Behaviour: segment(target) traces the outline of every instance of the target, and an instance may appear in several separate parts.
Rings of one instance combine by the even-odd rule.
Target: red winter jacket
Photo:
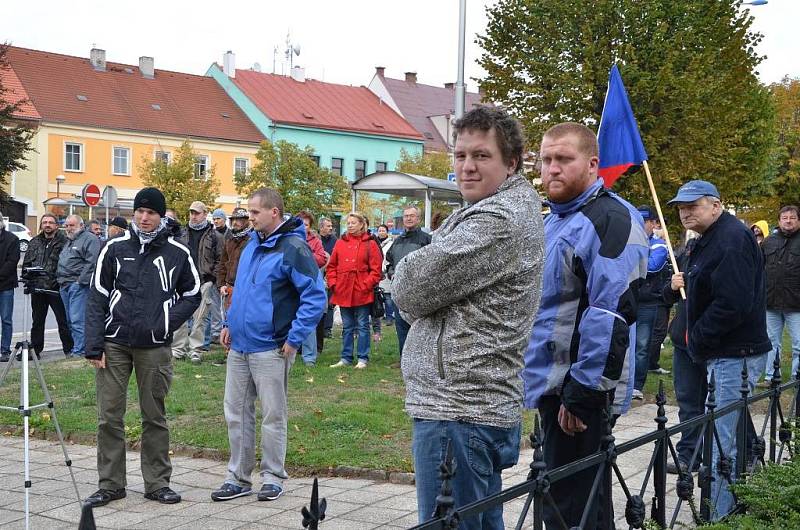
[[[324,268],[328,260],[328,256],[324,249],[321,241],[318,235],[312,231],[308,231],[306,234],[308,247],[309,246],[316,263],[320,269]]]
[[[335,244],[327,269],[327,278],[328,286],[332,293],[329,303],[345,307],[355,307],[373,303],[374,298],[373,288],[380,282],[382,275],[381,271],[383,258],[382,251],[369,234],[365,233],[360,236],[343,235]]]

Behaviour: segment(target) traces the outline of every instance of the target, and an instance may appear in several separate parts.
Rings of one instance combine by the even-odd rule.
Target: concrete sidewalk
[[[222,484],[226,470],[225,462],[174,456],[172,487],[184,497],[178,505],[163,505],[144,499],[139,454],[129,451],[127,460],[128,480],[128,497],[94,511],[97,528],[199,528],[208,529],[302,528],[300,510],[310,499],[312,478],[292,478],[285,483],[285,495],[273,502],[258,502],[254,495],[225,502],[211,502],[210,491]],[[327,498],[328,510],[321,528],[355,530],[379,528],[407,528],[417,523],[415,487],[362,479],[320,478],[320,496]],[[80,517],[80,510],[59,443],[31,440],[31,529],[76,528]],[[0,527],[5,528],[24,528],[23,438],[0,435]],[[81,497],[88,496],[97,489],[96,452],[94,447],[69,444],[68,449]],[[655,429],[656,405],[643,405],[635,408],[618,422],[614,435],[619,443]],[[651,446],[620,456],[618,465],[630,488],[639,492],[652,451]],[[512,486],[526,479],[533,453],[530,449],[522,452],[519,464],[504,474],[504,487]],[[507,504],[505,510],[506,527],[513,528],[524,503],[524,497]],[[615,512],[620,527],[628,527],[624,522],[625,498],[621,488],[614,487]],[[675,477],[669,476],[668,509],[675,506]],[[678,520],[691,523],[689,507],[683,506]],[[669,425],[677,423],[677,408],[668,406]],[[648,487],[644,499],[649,511],[652,487]]]

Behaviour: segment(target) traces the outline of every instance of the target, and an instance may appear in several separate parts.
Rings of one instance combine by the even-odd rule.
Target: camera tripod
[[[30,528],[30,513],[29,494],[31,486],[30,473],[30,437],[29,424],[31,413],[38,409],[48,408],[63,452],[66,465],[69,471],[79,505],[81,501],[80,495],[72,468],[72,462],[69,457],[57,417],[56,410],[39,362],[38,355],[31,355],[31,347],[28,338],[28,313],[30,306],[29,300],[31,292],[45,294],[60,294],[54,291],[29,287],[28,280],[23,279],[24,285],[23,340],[16,343],[14,351],[0,374],[0,389],[17,361],[21,362],[20,401],[18,406],[8,406],[0,405],[0,410],[17,411],[23,418],[24,442],[24,497],[25,529]],[[30,405],[29,378],[30,373],[29,362],[32,358],[37,379],[45,401],[34,405]]]

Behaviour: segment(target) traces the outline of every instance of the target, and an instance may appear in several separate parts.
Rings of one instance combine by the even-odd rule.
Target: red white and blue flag
[[[599,174],[603,179],[606,187],[611,187],[616,181],[622,175],[636,170],[648,158],[618,68],[614,64],[609,75],[608,89],[598,132],[599,151]]]

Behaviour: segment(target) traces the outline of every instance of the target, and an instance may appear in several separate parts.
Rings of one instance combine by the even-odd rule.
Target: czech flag
[[[599,150],[599,174],[603,179],[606,187],[611,187],[619,177],[626,173],[635,171],[648,158],[618,68],[615,64],[610,71],[608,88],[598,134]]]

